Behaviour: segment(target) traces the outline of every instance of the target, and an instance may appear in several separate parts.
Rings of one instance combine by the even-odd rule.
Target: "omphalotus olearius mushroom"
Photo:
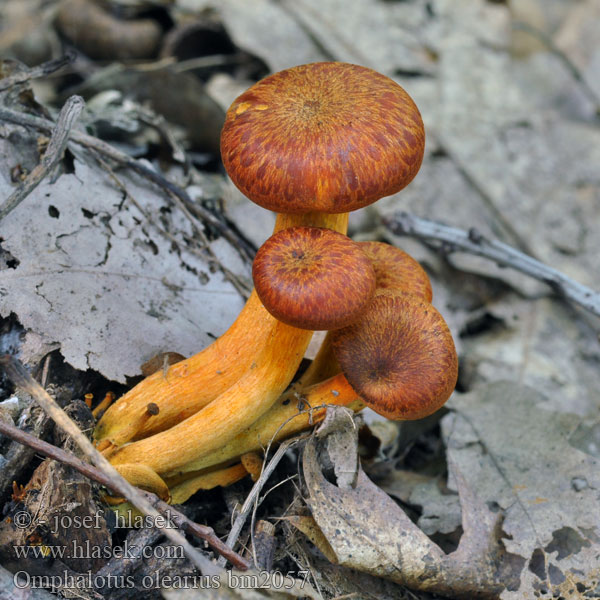
[[[299,412],[297,403],[280,399],[274,407],[246,430],[216,451],[165,474],[167,478],[188,474],[188,478],[200,478],[206,470],[218,465],[225,465],[245,453],[263,448],[269,444],[290,436],[320,421],[324,416],[327,405],[346,406],[356,411],[368,406],[381,415],[394,420],[413,420],[423,418],[437,411],[447,400],[455,387],[458,369],[457,357],[451,334],[443,318],[433,306],[408,294],[395,295],[390,291],[374,298],[365,314],[355,324],[332,332],[333,347],[342,369],[341,373],[304,390],[302,397],[305,409]],[[186,490],[193,493],[192,484]]]
[[[313,329],[344,327],[360,318],[367,309],[375,291],[375,272],[371,262],[357,244],[344,235],[329,229],[312,227],[290,227],[275,233],[259,250],[254,262],[253,274],[258,295],[263,298],[277,325],[273,337],[256,358],[256,365],[230,389],[193,416],[165,431],[124,446],[109,457],[116,464],[140,462],[161,473],[214,451],[247,428],[272,406],[290,382],[300,363]]]
[[[345,405],[358,410],[366,405],[388,418],[403,420],[423,418],[439,409],[449,397],[455,386],[457,375],[457,357],[451,334],[441,315],[428,301],[431,297],[431,288],[426,274],[414,260],[400,250],[387,245],[369,243],[374,267],[382,287],[361,317],[353,324],[329,333],[342,373],[303,390],[302,397],[307,406],[317,408],[299,414],[297,402],[283,395],[272,409],[229,442],[214,451],[168,471],[161,471],[167,478],[180,477],[187,473],[186,493],[193,493],[194,480],[202,481],[204,470],[220,466],[247,452],[259,449],[272,440],[276,441],[293,434],[320,420],[327,404]],[[165,464],[153,463],[152,468],[165,469]]]
[[[274,230],[297,226],[327,227],[340,232],[346,231],[347,213],[400,190],[414,178],[421,164],[424,148],[424,128],[418,109],[405,91],[392,80],[368,68],[342,63],[314,63],[291,68],[265,78],[236,99],[228,111],[222,134],[221,151],[224,165],[235,185],[248,197],[262,206],[279,212]],[[205,433],[222,427],[222,435],[232,437],[250,423],[242,422],[230,429],[225,408],[232,399],[244,394],[251,406],[255,396],[263,396],[261,382],[268,386],[266,406],[273,403],[288,384],[296,370],[312,334],[280,323],[265,310],[255,292],[229,330],[205,350],[145,379],[108,409],[96,428],[95,436],[98,441],[114,439],[152,400],[159,408],[159,413],[143,425],[130,439],[140,439],[170,428],[201,412]],[[209,441],[202,452],[226,442],[217,436]],[[259,418],[257,412],[249,408],[247,417]]]
[[[163,474],[166,482],[161,486],[170,488],[174,498],[181,502],[200,489],[206,489],[206,485],[226,485],[245,475],[242,465],[229,466],[250,453],[294,434],[321,421],[329,404],[346,406],[356,411],[368,406],[390,418],[404,420],[422,418],[436,411],[446,400],[454,388],[457,375],[457,359],[451,335],[442,317],[430,304],[432,297],[431,286],[426,273],[414,259],[398,248],[377,242],[356,243],[372,263],[377,283],[376,295],[383,298],[372,303],[354,326],[328,333],[331,343],[324,345],[315,362],[320,359],[322,364],[313,369],[313,377],[305,378],[306,385],[282,396],[268,412],[229,442],[213,452]],[[326,379],[324,374],[339,372],[341,363],[353,381],[352,386],[343,372]],[[332,345],[340,355],[340,363],[332,356]],[[302,399],[303,411],[298,408],[297,397]],[[324,379],[316,383],[320,372]],[[355,388],[362,388],[361,396]]]
[[[326,405],[344,405],[358,411],[367,405],[379,413],[396,420],[420,419],[438,410],[450,395],[456,383],[458,362],[451,334],[442,317],[430,303],[432,296],[430,283],[426,273],[415,260],[398,248],[377,242],[357,243],[370,258],[377,276],[377,297],[354,325],[327,333],[330,344],[325,344],[312,365],[319,361],[311,376],[304,377],[304,386],[296,386],[282,396],[270,410],[226,445],[167,474],[171,477],[188,472],[191,477],[200,475],[204,470],[232,460],[244,453],[260,449],[272,441],[279,441],[318,422],[324,415]],[[340,358],[339,364],[333,355],[332,345]],[[303,411],[298,409],[298,397],[302,400]],[[353,385],[349,383],[344,371],[349,375]]]

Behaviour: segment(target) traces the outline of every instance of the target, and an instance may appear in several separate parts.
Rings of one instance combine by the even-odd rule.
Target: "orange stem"
[[[297,399],[292,400],[286,395],[282,396],[274,406],[258,420],[228,443],[208,455],[194,460],[174,470],[169,471],[165,476],[172,477],[180,473],[190,471],[200,471],[250,452],[262,449],[272,442],[278,442],[310,427],[324,419],[327,406],[333,405],[349,407],[356,411],[361,410],[365,405],[351,387],[343,374],[339,374],[305,389],[300,397],[304,406],[299,408]]]
[[[146,378],[121,398],[108,409],[96,427],[95,440],[118,438],[123,441],[119,434],[133,420],[137,419],[150,400],[159,407],[159,415],[148,421],[128,439],[140,439],[171,428],[201,410],[238,381],[251,369],[254,360],[264,346],[272,341],[278,322],[269,314],[253,291],[243,310],[228,331],[207,348],[190,358],[172,365],[166,373],[161,370]],[[278,215],[275,231],[297,225],[309,225],[327,227],[343,233],[347,228],[348,213],[331,215],[319,213],[311,213],[304,215]]]

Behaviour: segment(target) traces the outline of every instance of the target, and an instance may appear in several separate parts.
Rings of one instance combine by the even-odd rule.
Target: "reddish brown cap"
[[[298,328],[314,330],[327,330],[343,327],[356,320],[366,309],[375,291],[375,273],[370,262],[357,244],[344,235],[328,229],[311,227],[294,227],[280,231],[269,238],[258,251],[253,264],[253,278],[257,294],[267,310],[278,320]]]
[[[418,262],[403,250],[389,244],[379,242],[369,241],[359,243],[360,248],[372,262],[376,277],[376,293],[388,291],[394,294],[409,293],[428,303],[432,301],[432,292],[431,283],[427,274]]]
[[[399,191],[413,179],[420,167],[423,156],[425,135],[421,116],[415,104],[403,88],[387,77],[368,68],[340,62],[324,62],[298,66],[274,74],[258,82],[236,99],[228,110],[221,138],[221,156],[226,169],[233,182],[247,197],[267,209],[285,213],[325,212],[340,213],[352,211]]]
[[[378,295],[372,301],[366,313],[354,324],[331,333],[334,352],[344,374],[353,388],[372,409],[385,417],[396,420],[407,420],[423,418],[438,410],[448,399],[456,384],[458,368],[458,361],[451,333],[442,317],[433,306],[408,294],[398,296]]]

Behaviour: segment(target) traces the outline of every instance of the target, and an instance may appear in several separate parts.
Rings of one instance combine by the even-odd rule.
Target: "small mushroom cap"
[[[311,227],[292,227],[281,231],[270,237],[257,252],[253,265],[253,278],[257,294],[267,310],[278,320],[298,328],[314,330],[327,330],[343,327],[356,320],[366,309],[375,291],[375,273],[370,262],[357,244],[344,235],[328,229]]]
[[[376,277],[376,293],[379,294],[383,291],[390,292],[394,294],[409,293],[428,303],[432,301],[432,288],[428,275],[417,261],[404,251],[392,245],[379,242],[369,241],[359,243],[360,248],[372,262]]]
[[[422,162],[425,137],[423,123],[418,109],[406,91],[391,79],[368,68],[340,62],[323,62],[298,66],[274,74],[258,82],[236,99],[228,110],[221,138],[221,153],[224,166],[235,185],[249,198],[264,208],[283,213],[300,213],[313,212],[342,213],[358,209],[399,191],[414,178]]]
[[[446,402],[456,385],[458,370],[458,362],[452,336],[443,318],[433,306],[408,294],[398,296],[380,295],[375,296],[366,312],[356,323],[331,333],[333,350],[345,376],[351,385],[369,407],[385,417],[396,420],[409,420],[423,418],[435,412]]]

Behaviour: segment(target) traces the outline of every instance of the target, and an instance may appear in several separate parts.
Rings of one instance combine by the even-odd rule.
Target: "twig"
[[[525,22],[517,21],[512,24],[513,29],[523,31],[528,33],[543,43],[551,53],[555,55],[563,64],[563,65],[571,75],[580,85],[582,89],[594,105],[596,114],[600,116],[600,97],[587,81],[579,69],[568,56],[554,42],[551,37],[537,28]]]
[[[384,225],[395,235],[406,235],[423,239],[435,240],[445,243],[444,250],[448,253],[463,251],[492,260],[501,265],[510,267],[547,284],[558,294],[582,307],[596,316],[600,316],[600,294],[568,277],[559,271],[531,257],[500,241],[487,239],[476,228],[471,228],[469,232],[402,212],[384,220]]]
[[[41,386],[46,389],[48,384],[50,364],[52,359],[52,353],[49,353],[46,357],[44,361],[42,372],[40,379]]]
[[[9,423],[0,420],[0,433],[30,448],[43,455],[60,462],[72,468],[109,489],[118,495],[125,495],[125,489],[120,482],[113,479],[97,468],[81,460],[71,453],[46,442],[24,431]],[[211,527],[206,526],[195,523],[178,510],[162,501],[152,493],[141,491],[150,503],[162,513],[169,516],[173,524],[198,538],[206,541],[215,551],[224,556],[235,566],[243,570],[247,569],[249,565],[247,561],[229,548],[218,538]]]
[[[156,519],[165,517],[149,501],[147,495],[136,488],[124,479],[104,457],[96,450],[91,442],[79,429],[76,423],[59,407],[51,396],[33,379],[23,365],[15,358],[9,355],[0,356],[0,364],[14,384],[29,393],[62,430],[73,439],[92,464],[96,466],[111,485],[111,489],[118,488],[120,494],[143,513]],[[182,547],[188,557],[203,575],[219,575],[221,570],[193,547],[180,532],[166,527],[163,532],[173,543]]]
[[[307,438],[309,434],[301,434],[282,443],[270,462],[265,466],[271,448],[280,431],[292,420],[308,411],[311,415],[311,426],[312,424],[312,414],[315,410],[329,406],[325,404],[312,407],[310,405],[306,410],[300,411],[283,422],[274,433],[264,451],[264,459],[261,474],[258,481],[254,485],[234,523],[226,542],[229,547],[233,548],[244,524],[248,513],[252,509],[252,521],[254,521],[258,502],[258,494],[287,450],[297,443]],[[221,567],[225,565],[224,559],[219,559]],[[284,483],[287,479],[279,484]]]
[[[198,57],[176,62],[170,67],[174,72],[178,73],[192,70],[219,67],[229,65],[234,65],[243,64],[249,62],[249,56],[242,52],[231,54],[218,54]]]
[[[165,118],[161,115],[144,106],[137,106],[135,110],[136,115],[139,120],[144,123],[155,129],[171,148],[172,159],[181,164],[186,164],[186,156],[185,151],[174,135]]]
[[[239,234],[224,223],[207,209],[192,200],[186,192],[159,174],[104,141],[76,130],[72,130],[69,135],[70,141],[89,149],[93,149],[123,167],[129,168],[156,185],[170,196],[174,195],[184,203],[190,211],[195,213],[204,221],[216,230],[235,247],[245,259],[253,260],[255,251],[251,244]],[[5,121],[47,132],[52,131],[54,125],[51,121],[32,115],[11,110],[0,106],[0,121]]]
[[[285,442],[281,444],[266,467],[264,467],[263,472],[252,488],[234,522],[226,541],[226,545],[233,550],[249,513],[252,511],[254,503],[265,484],[289,448],[298,442],[297,438]],[[223,556],[218,560],[218,565],[224,567],[226,562]]]
[[[29,80],[44,77],[60,69],[74,61],[76,55],[71,50],[61,57],[43,63],[34,67],[16,72],[11,75],[0,80],[0,92],[1,92],[17,84],[23,83]]]
[[[62,158],[68,142],[71,129],[79,117],[84,107],[84,100],[78,96],[72,96],[66,102],[61,110],[46,151],[39,164],[31,171],[27,177],[0,207],[0,221],[22,202],[40,183]]]
[[[273,485],[260,499],[257,497],[253,505],[251,517],[250,531],[252,552],[254,563],[257,567],[257,556],[255,535],[256,527],[256,514],[259,506],[271,492],[283,485],[299,477],[297,473],[289,476]]]

